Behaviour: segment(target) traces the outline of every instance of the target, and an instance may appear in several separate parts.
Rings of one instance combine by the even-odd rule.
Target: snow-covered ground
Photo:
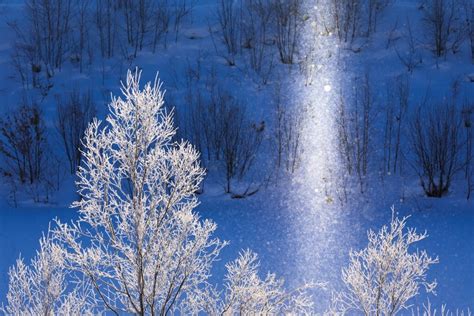
[[[340,269],[347,265],[349,249],[361,249],[367,242],[366,233],[368,229],[377,230],[391,219],[390,207],[394,204],[398,216],[411,216],[408,224],[420,231],[428,230],[429,238],[418,245],[432,256],[439,256],[440,262],[428,272],[429,277],[438,281],[437,296],[428,296],[433,305],[448,304],[450,308],[474,308],[474,202],[465,200],[464,184],[456,182],[449,196],[439,199],[425,198],[415,175],[410,173],[402,179],[396,175],[384,177],[383,185],[377,175],[364,196],[352,198],[343,207],[335,198],[329,202],[324,188],[336,189],[337,181],[327,184],[322,169],[337,168],[337,160],[334,156],[335,136],[334,124],[335,98],[339,89],[352,86],[355,78],[369,72],[377,101],[384,99],[391,80],[407,71],[397,57],[395,46],[400,50],[406,49],[403,39],[396,40],[387,49],[387,37],[398,19],[399,33],[404,31],[405,21],[409,16],[417,40],[422,43],[423,35],[417,1],[395,0],[381,18],[377,31],[370,41],[356,42],[361,51],[356,53],[327,40],[316,52],[322,66],[312,85],[306,85],[296,69],[289,70],[287,66],[278,65],[268,85],[262,85],[259,78],[249,71],[243,60],[238,60],[236,67],[229,67],[219,53],[223,49],[218,35],[210,36],[209,27],[216,28],[216,0],[198,0],[191,19],[186,22],[176,43],[170,39],[168,47],[155,54],[143,51],[131,63],[113,59],[104,64],[94,63],[80,75],[76,67],[67,65],[52,78],[54,85],[41,105],[47,117],[51,135],[55,135],[53,120],[55,109],[54,96],[74,88],[91,89],[98,108],[98,115],[103,117],[111,92],[118,94],[120,80],[128,68],[141,67],[144,81],[153,80],[157,70],[168,93],[178,105],[178,111],[185,111],[184,99],[186,92],[185,73],[189,66],[202,68],[202,76],[214,69],[219,83],[246,105],[253,122],[265,120],[270,129],[274,118],[273,89],[279,83],[283,84],[295,112],[302,111],[298,106],[309,100],[315,103],[309,114],[313,121],[305,127],[303,167],[293,177],[261,189],[256,195],[243,199],[233,199],[223,192],[223,181],[212,168],[197,210],[203,218],[212,218],[218,225],[217,236],[232,243],[221,252],[221,260],[214,269],[213,282],[222,283],[224,264],[237,256],[240,249],[250,248],[260,255],[262,271],[273,271],[284,277],[291,288],[306,280],[328,282],[328,289],[314,292],[317,311],[323,311],[327,306],[331,291],[341,289]],[[4,302],[8,280],[7,271],[19,256],[29,258],[35,253],[41,233],[47,230],[49,222],[56,217],[66,221],[77,218],[76,210],[67,208],[75,198],[73,179],[66,175],[59,190],[48,204],[35,204],[25,199],[15,209],[9,201],[7,183],[0,184],[0,302]],[[428,88],[433,100],[439,100],[450,93],[452,80],[460,80],[460,98],[474,100],[474,83],[467,82],[466,75],[474,73],[474,67],[470,62],[468,47],[464,45],[457,55],[449,54],[446,60],[436,60],[427,50],[421,50],[424,62],[409,75],[411,104],[415,105],[423,99]],[[20,85],[13,75],[10,59],[12,32],[5,22],[22,16],[18,1],[6,1],[0,3],[0,92],[3,102],[2,113],[12,108],[20,97]],[[382,136],[384,109],[382,105],[372,133]],[[420,295],[413,302],[416,306],[426,302],[426,295]],[[57,138],[52,144],[57,152],[62,152]],[[263,156],[258,163],[264,166],[270,160]],[[272,154],[268,146],[263,148],[269,158]],[[330,84],[333,90],[324,89]],[[375,161],[372,167],[379,168]]]

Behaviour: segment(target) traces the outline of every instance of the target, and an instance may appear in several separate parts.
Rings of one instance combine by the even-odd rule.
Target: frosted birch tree
[[[7,306],[0,308],[0,311],[8,315],[49,315],[53,314],[68,315],[90,315],[94,313],[94,307],[96,303],[92,294],[93,289],[87,280],[76,280],[69,278],[69,273],[65,266],[63,248],[52,240],[51,236],[47,235],[40,238],[40,248],[36,255],[31,261],[30,265],[27,265],[21,257],[16,261],[16,265],[10,268],[9,273],[9,287],[7,295]],[[73,287],[73,290],[65,290],[69,287]]]
[[[211,236],[217,226],[209,220],[201,221],[193,210],[198,204],[195,194],[205,173],[198,163],[199,153],[188,142],[172,143],[171,139],[175,132],[171,113],[165,111],[160,81],[156,79],[154,84],[147,83],[141,91],[139,84],[140,72],[129,72],[126,81],[122,86],[123,97],[113,98],[109,108],[110,113],[104,122],[95,119],[86,131],[84,141],[83,165],[79,167],[77,183],[81,199],[72,205],[79,209],[80,217],[77,223],[59,223],[54,235],[65,247],[65,256],[68,269],[87,278],[94,286],[96,295],[105,309],[114,313],[152,314],[166,314],[177,311],[184,302],[202,294],[202,288],[206,286],[211,266],[225,243]]]
[[[78,188],[81,198],[72,205],[78,209],[79,219],[70,223],[56,221],[56,225],[40,243],[40,251],[29,267],[20,258],[10,272],[10,285],[7,297],[8,305],[1,310],[8,314],[19,315],[128,314],[145,315],[190,314],[235,315],[243,308],[248,313],[266,312],[279,313],[308,311],[312,304],[306,285],[292,292],[285,292],[282,280],[277,280],[273,273],[263,280],[259,278],[255,254],[245,252],[234,262],[227,265],[228,273],[226,291],[220,291],[209,283],[210,270],[220,251],[227,244],[211,236],[217,226],[210,220],[201,220],[193,209],[199,204],[195,195],[204,174],[198,163],[199,154],[189,143],[182,141],[178,143],[171,142],[175,132],[171,114],[164,109],[160,80],[150,83],[139,89],[140,72],[129,72],[122,88],[123,98],[113,98],[106,121],[93,120],[86,131],[83,143],[83,160],[78,170]]]
[[[427,281],[427,272],[430,266],[438,262],[438,258],[432,258],[424,251],[409,252],[412,245],[426,238],[428,233],[417,233],[415,229],[409,228],[405,229],[407,218],[392,217],[390,225],[384,226],[377,233],[369,229],[368,234],[369,245],[363,250],[350,252],[350,262],[348,267],[342,270],[342,277],[346,290],[334,295],[330,314],[337,315],[343,315],[350,311],[358,311],[366,315],[395,315],[400,311],[409,307],[409,300],[419,294],[420,287],[424,287],[428,293],[433,292],[437,285],[436,281],[431,282]]]
[[[274,273],[268,273],[265,279],[261,279],[258,273],[259,266],[258,255],[249,250],[240,253],[239,257],[234,261],[227,264],[225,300],[221,303],[219,314],[224,315],[277,315],[286,314],[308,315],[312,313],[313,305],[313,301],[306,291],[314,285],[307,284],[290,292],[285,291],[283,279],[278,279]]]

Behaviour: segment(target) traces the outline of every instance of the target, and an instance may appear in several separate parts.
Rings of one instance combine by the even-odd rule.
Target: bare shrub
[[[184,74],[185,82],[184,86],[185,92],[184,98],[185,102],[185,109],[181,106],[176,106],[176,116],[180,122],[178,130],[179,137],[188,139],[202,154],[201,164],[206,164],[214,159],[219,160],[221,152],[221,138],[216,131],[221,130],[221,126],[222,122],[218,119],[217,113],[217,104],[211,97],[217,88],[217,80],[215,72],[212,70],[207,74],[202,74],[201,64],[199,58],[194,65],[188,63]],[[205,88],[202,88],[203,84]]]
[[[71,58],[71,60],[78,62],[80,71],[81,72],[83,71],[84,61],[86,55],[88,55],[90,64],[92,61],[92,56],[91,51],[92,47],[91,38],[91,33],[89,28],[89,24],[92,20],[91,9],[91,0],[82,0],[77,2],[77,8],[75,13],[73,17],[74,25],[76,26],[76,30],[73,33],[74,40],[72,44],[73,45],[72,50],[74,54]]]
[[[463,5],[463,9],[466,21],[466,27],[468,35],[469,41],[470,41],[471,59],[472,63],[474,63],[474,3],[470,0],[462,0]]]
[[[110,58],[114,55],[116,43],[116,39],[118,30],[117,16],[118,14],[116,5],[114,4],[114,0],[96,0],[95,23],[97,28],[99,39],[99,43],[101,54],[103,58]]]
[[[455,54],[458,50],[460,45],[465,38],[466,34],[466,22],[461,20],[461,8],[457,0],[430,0],[426,2],[424,9],[424,20],[426,24],[427,33],[430,38],[430,43],[432,44],[434,53],[438,57],[445,56],[450,48]]]
[[[377,29],[377,24],[379,17],[384,10],[391,4],[392,0],[369,0],[367,3],[367,29],[367,36],[369,36],[373,33],[375,33]]]
[[[395,49],[398,57],[401,62],[406,68],[409,73],[412,73],[418,66],[422,64],[422,56],[419,51],[418,46],[414,37],[410,21],[411,20],[407,19],[406,28],[404,34],[404,38],[406,42],[407,48],[400,51],[396,46]]]
[[[177,42],[180,30],[184,21],[186,20],[186,18],[190,16],[194,7],[196,3],[196,0],[173,0],[173,14],[172,12],[175,35],[175,41]]]
[[[145,0],[131,1],[133,0],[125,0],[121,2],[122,6],[121,11],[123,12],[125,23],[125,29],[126,37],[128,44],[132,47],[133,51],[133,56],[136,57],[137,52],[142,49],[143,44],[144,36],[147,30],[148,15],[150,11],[149,7],[150,2]]]
[[[455,105],[447,104],[441,104],[434,107],[426,108],[421,107],[413,118],[410,126],[411,144],[414,155],[412,165],[419,177],[421,185],[426,195],[430,197],[442,197],[448,192],[454,176],[457,172],[461,170],[464,164],[461,158],[462,143],[461,138],[461,119]]]
[[[296,113],[288,109],[288,104],[282,100],[280,89],[276,94],[276,120],[275,139],[277,156],[276,167],[279,168],[284,168],[285,172],[293,173],[296,171],[301,161],[302,149],[301,139],[302,137],[302,129],[304,114],[304,110],[300,113]]]
[[[351,0],[347,1],[331,0],[331,14],[332,26],[337,34],[340,41],[347,43],[352,43],[359,32],[361,26],[360,24],[362,3],[361,0]]]
[[[225,58],[228,64],[232,66],[235,65],[235,58],[238,53],[240,49],[240,40],[241,22],[238,8],[234,1],[224,0],[219,0],[217,12],[217,15],[220,28],[222,34],[223,42],[226,48],[226,53]]]
[[[40,86],[40,74],[43,69],[41,65],[40,57],[33,43],[31,43],[31,39],[24,34],[21,30],[22,27],[16,22],[9,22],[9,26],[12,28],[16,35],[16,41],[12,44],[13,48],[11,53],[12,65],[16,72],[24,88],[27,89],[31,87],[36,88]]]
[[[273,10],[270,2],[265,0],[245,0],[244,19],[242,22],[242,31],[244,39],[243,46],[249,50],[249,60],[251,68],[262,78],[264,84],[266,84],[273,69],[273,55],[272,51],[268,49],[271,41],[271,32],[272,21],[274,18]]]
[[[178,107],[177,114],[180,125],[178,132],[180,138],[186,138],[201,151],[202,156],[201,163],[209,168],[216,167],[225,176],[225,193],[232,193],[233,197],[240,198],[256,193],[263,182],[259,180],[253,184],[254,178],[252,172],[255,162],[259,155],[265,128],[265,121],[258,122],[251,121],[246,113],[245,106],[219,85],[214,69],[205,75],[202,72],[199,60],[195,65],[188,64],[185,74],[185,100],[186,108]],[[233,184],[242,184],[245,188],[234,189]]]
[[[372,147],[372,135],[371,130],[375,116],[374,109],[374,99],[369,77],[366,73],[365,78],[356,78],[357,85],[352,104],[347,105],[341,97],[338,121],[339,152],[348,176],[356,176],[358,181],[361,193],[365,192],[368,183],[367,179],[368,171],[373,152]]]
[[[191,114],[188,118],[191,133],[195,134],[194,139],[201,147],[203,155],[207,158],[207,164],[217,164],[222,166],[225,180],[225,193],[231,193],[236,197],[243,197],[257,192],[259,185],[255,187],[250,184],[241,192],[234,192],[232,185],[234,181],[240,182],[244,180],[253,166],[258,155],[263,138],[265,122],[255,123],[250,121],[245,112],[245,107],[227,92],[218,86],[214,86],[208,98],[202,95],[195,99],[195,108],[191,109]]]
[[[60,97],[57,98],[57,105],[56,128],[62,141],[64,150],[69,163],[69,167],[71,174],[75,173],[80,164],[82,156],[82,138],[89,123],[95,115],[95,106],[90,92],[86,93],[80,93],[77,91],[73,91],[68,96],[66,100],[65,100]]]
[[[474,177],[473,158],[474,152],[473,146],[474,138],[473,127],[474,105],[465,104],[462,111],[462,118],[464,130],[465,148],[465,176],[467,187],[467,191],[466,198],[470,199],[471,194],[474,190],[474,185],[473,181]]]
[[[241,181],[253,165],[263,139],[263,133],[265,125],[263,121],[257,125],[248,121],[245,115],[245,110],[235,101],[228,99],[223,101],[220,115],[223,121],[222,140],[222,157],[225,170],[226,187],[225,188],[226,193],[234,193],[234,197],[240,197],[256,193],[256,189],[251,189],[249,185],[244,193],[235,193],[232,189],[232,182],[235,178]]]
[[[44,153],[46,142],[45,135],[46,131],[42,114],[39,108],[35,105],[29,105],[25,103],[9,114],[0,121],[0,130],[1,134],[0,145],[0,151],[6,159],[3,173],[9,176],[17,177],[21,183],[33,183],[40,180],[43,165],[45,162],[45,157]]]
[[[402,141],[403,132],[405,128],[405,122],[409,105],[410,87],[408,79],[406,76],[399,76],[388,88],[388,96],[386,114],[384,138],[384,173],[396,173],[397,171],[401,171],[401,151],[403,146]]]
[[[3,159],[1,171],[3,176],[6,177],[12,191],[12,195],[16,204],[16,193],[20,188],[24,188],[27,193],[32,197],[35,202],[39,202],[43,197],[46,202],[48,200],[50,192],[58,188],[58,178],[60,174],[56,169],[60,166],[49,149],[47,139],[45,123],[42,112],[35,104],[31,105],[24,101],[19,107],[0,120],[0,153]]]
[[[27,0],[25,3],[25,16],[26,25],[20,28],[13,29],[17,34],[17,39],[25,41],[19,46],[25,46],[29,49],[33,49],[41,62],[45,72],[49,75],[54,74],[54,70],[61,67],[63,63],[65,54],[70,50],[68,46],[71,34],[71,26],[72,24],[71,17],[73,10],[73,2],[70,0],[63,1],[59,0]]]
[[[301,29],[303,21],[303,13],[302,15],[303,4],[303,0],[274,0],[273,4],[275,15],[276,42],[278,49],[281,62],[285,64],[293,64],[296,51],[298,47],[301,34]]]
[[[154,54],[158,43],[162,38],[164,41],[164,46],[167,47],[167,34],[168,34],[172,18],[172,13],[169,3],[168,5],[168,0],[158,0],[153,16],[154,23],[152,24],[153,30],[152,50]]]

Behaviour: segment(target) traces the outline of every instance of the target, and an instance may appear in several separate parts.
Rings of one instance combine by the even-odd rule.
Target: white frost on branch
[[[217,226],[209,220],[201,221],[193,210],[198,204],[195,194],[205,173],[198,163],[199,153],[188,142],[173,143],[172,138],[175,132],[171,113],[166,113],[159,79],[152,85],[147,83],[142,90],[139,86],[140,72],[128,72],[126,83],[122,87],[123,98],[113,98],[109,108],[110,112],[105,124],[95,119],[86,131],[84,141],[84,164],[79,168],[77,185],[82,198],[72,205],[79,209],[80,217],[78,223],[67,224],[59,223],[54,235],[66,246],[65,256],[68,269],[88,278],[95,288],[97,299],[102,302],[104,308],[115,313],[154,314],[164,314],[176,311],[182,302],[202,293],[202,287],[206,285],[212,265],[225,243],[211,236]]]
[[[344,314],[348,311],[356,310],[368,315],[395,315],[401,310],[409,307],[409,300],[417,295],[421,286],[428,292],[434,292],[437,282],[428,282],[426,276],[429,267],[433,264],[438,263],[438,258],[432,258],[424,251],[410,252],[410,246],[428,237],[426,232],[420,234],[410,227],[405,229],[407,217],[400,219],[393,216],[389,227],[385,226],[377,233],[371,230],[368,233],[368,246],[360,251],[350,251],[350,265],[342,270],[342,279],[346,287],[345,291],[334,294],[331,314]]]
[[[40,249],[32,260],[29,266],[25,264],[22,258],[17,259],[16,265],[10,268],[9,273],[9,286],[7,296],[7,306],[0,308],[0,311],[8,315],[49,315],[53,314],[66,315],[92,315],[94,310],[95,303],[91,295],[92,291],[87,281],[83,282],[71,282],[64,264],[64,251],[58,244],[54,243],[50,235],[44,236],[40,239]],[[70,291],[65,290],[70,286],[75,288]]]
[[[171,113],[165,112],[160,83],[157,79],[154,85],[146,84],[142,90],[139,86],[140,72],[128,72],[126,83],[122,87],[123,98],[113,98],[109,108],[110,112],[105,123],[95,119],[86,130],[84,140],[83,164],[79,167],[77,184],[81,199],[72,205],[78,208],[80,217],[77,221],[69,223],[56,222],[56,227],[41,242],[41,249],[29,268],[20,258],[10,272],[10,288],[4,313],[18,315],[67,315],[104,313],[149,315],[188,314],[236,314],[237,307],[253,314],[261,312],[275,313],[307,311],[313,304],[306,292],[307,286],[290,293],[285,292],[282,282],[271,273],[264,281],[257,277],[256,255],[244,251],[237,261],[227,266],[229,271],[226,297],[208,282],[212,265],[225,243],[211,236],[217,227],[211,220],[201,220],[193,210],[199,204],[195,195],[205,171],[199,166],[199,154],[190,144],[184,141],[177,143],[171,141],[175,133]]]
[[[463,310],[457,309],[453,311],[449,310],[445,304],[441,305],[442,306],[438,309],[432,306],[429,300],[427,302],[423,304],[421,310],[418,306],[415,310],[415,308],[412,309],[412,316],[470,316],[473,314],[472,313],[468,307],[466,310]]]
[[[296,314],[298,315],[311,314],[313,306],[313,301],[307,290],[313,286],[308,284],[291,292],[287,292],[284,288],[284,280],[278,279],[274,273],[268,273],[265,279],[262,280],[258,275],[258,270],[260,265],[257,255],[249,250],[240,253],[240,255],[235,261],[231,262],[226,265],[227,269],[225,298],[219,314],[224,315],[277,315]]]

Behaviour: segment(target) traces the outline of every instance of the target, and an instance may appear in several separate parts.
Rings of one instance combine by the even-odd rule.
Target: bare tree
[[[25,4],[28,24],[26,28],[38,54],[45,67],[48,75],[53,75],[55,68],[61,68],[65,55],[69,48],[68,45],[72,24],[71,17],[73,10],[73,2],[69,0],[65,1],[57,0],[27,0]]]
[[[217,13],[218,20],[224,43],[227,51],[225,58],[228,64],[232,66],[235,65],[235,58],[238,53],[240,49],[240,38],[241,24],[239,12],[235,1],[231,0],[219,0],[218,6]]]
[[[254,164],[256,158],[262,143],[265,125],[263,121],[258,124],[252,123],[246,118],[245,109],[235,100],[224,94],[219,96],[219,117],[222,122],[222,130],[217,132],[222,132],[222,160],[224,168],[226,183],[225,189],[226,193],[233,193],[237,197],[243,197],[247,195],[254,194],[258,189],[251,189],[249,185],[244,193],[235,193],[232,188],[232,181],[236,178],[241,181]]]
[[[348,106],[341,97],[338,122],[339,144],[339,151],[346,170],[349,176],[355,175],[358,181],[361,193],[365,191],[367,184],[367,179],[370,161],[372,157],[372,135],[371,130],[375,116],[374,109],[374,98],[368,74],[366,74],[363,79],[357,78],[358,83],[353,100],[352,106]]]
[[[377,29],[377,24],[380,14],[390,5],[393,0],[368,0],[367,5],[367,36],[371,36],[371,33],[375,33]]]
[[[168,22],[161,20],[162,24],[160,25],[160,21],[155,21],[155,26],[153,27],[152,23],[154,16],[154,12],[158,13],[158,18],[168,18],[168,15],[162,15],[164,7],[161,7],[163,3],[155,3],[155,1],[149,0],[140,0],[136,1],[128,0],[123,0],[121,10],[123,13],[125,21],[125,28],[127,41],[133,50],[133,57],[135,58],[138,52],[144,48],[146,36],[154,29],[155,31],[155,36],[157,36],[157,32],[162,26]],[[156,11],[155,5],[160,6],[159,11]]]
[[[81,0],[76,2],[77,3],[74,11],[72,15],[73,28],[72,37],[73,37],[72,50],[71,61],[78,63],[80,72],[84,71],[83,70],[85,57],[88,56],[89,58],[89,65],[92,61],[92,52],[91,54],[92,46],[92,38],[89,26],[92,20],[91,4],[91,0]]]
[[[244,5],[244,17],[242,23],[242,31],[244,39],[244,43],[242,45],[249,50],[250,64],[251,67],[262,79],[265,85],[273,69],[273,53],[268,50],[269,42],[271,39],[271,23],[274,18],[273,10],[271,3],[266,0],[245,0]]]
[[[36,105],[30,105],[25,101],[21,106],[0,120],[0,130],[1,134],[0,143],[0,150],[5,160],[4,175],[18,179],[20,183],[33,183],[41,180],[46,161],[46,130],[42,112]]]
[[[405,121],[409,105],[410,87],[408,77],[404,76],[399,76],[388,88],[388,105],[386,111],[386,118],[384,138],[384,171],[396,173],[397,171],[401,172],[401,152],[403,145],[402,138],[405,127]],[[392,90],[396,90],[393,93]]]
[[[113,98],[106,128],[96,119],[90,124],[85,137],[84,165],[78,171],[78,185],[82,199],[74,203],[81,215],[80,222],[69,224],[58,223],[55,235],[64,247],[66,264],[69,270],[89,280],[95,289],[94,295],[101,304],[97,307],[115,314],[126,312],[139,314],[154,313],[165,314],[175,312],[200,295],[207,284],[208,272],[224,243],[210,237],[216,226],[210,221],[201,222],[193,210],[197,202],[194,194],[204,174],[197,162],[199,154],[186,142],[171,144],[174,129],[171,116],[163,109],[163,94],[160,90],[160,82],[149,83],[141,90],[139,86],[140,73],[129,73],[122,90],[125,98]],[[91,242],[86,245],[79,236],[83,236]],[[95,234],[87,233],[91,229]]]
[[[421,186],[428,197],[442,197],[448,192],[454,175],[461,170],[464,165],[461,158],[462,143],[461,138],[461,125],[462,121],[456,107],[452,104],[442,104],[436,106],[428,111],[426,108],[420,108],[412,120],[410,128],[411,142],[414,155],[412,165],[419,177]]]
[[[406,68],[409,73],[412,73],[414,69],[416,69],[422,62],[422,56],[418,49],[418,46],[414,37],[410,21],[411,20],[407,19],[406,28],[405,35],[404,33],[404,38],[406,42],[407,48],[400,51],[396,46],[395,50],[399,59]]]
[[[464,0],[462,1],[463,5],[463,9],[466,21],[466,27],[470,43],[471,53],[471,60],[473,64],[474,62],[474,5],[472,1],[468,0]]]
[[[40,239],[40,248],[35,257],[31,260],[31,264],[27,265],[22,258],[19,258],[14,266],[9,269],[9,286],[7,296],[7,307],[0,307],[0,311],[10,315],[50,315],[59,312],[70,315],[74,314],[91,315],[95,312],[97,303],[93,298],[93,289],[87,280],[76,280],[68,278],[70,273],[66,268],[64,260],[64,251],[54,240],[50,233]],[[65,289],[72,286],[76,287],[71,292]]]
[[[303,5],[302,0],[274,0],[273,4],[275,16],[276,42],[280,57],[281,62],[285,64],[293,64],[295,55],[299,44],[301,29],[303,21],[302,13]]]
[[[194,8],[196,1],[197,0],[174,0],[173,13],[174,22],[175,40],[177,42],[180,30],[185,19],[191,15],[192,11]]]
[[[58,189],[61,178],[61,173],[60,162],[54,155],[50,149],[47,139],[47,134],[43,115],[40,109],[34,104],[29,104],[25,99],[22,104],[17,108],[0,120],[0,153],[4,161],[3,167],[1,170],[2,174],[7,180],[10,186],[13,202],[16,204],[17,191],[25,192],[35,202],[48,202],[51,192]]]
[[[302,135],[302,127],[305,110],[301,111],[303,113],[297,113],[288,109],[288,104],[282,98],[280,88],[276,93],[276,112],[276,121],[275,136],[277,156],[276,164],[277,168],[285,168],[286,172],[294,173],[298,167],[301,161],[302,147],[301,141]]]
[[[77,170],[80,164],[82,156],[82,138],[87,127],[90,122],[95,115],[95,106],[93,102],[91,92],[82,94],[77,91],[73,91],[69,95],[67,99],[65,100],[60,97],[57,98],[57,107],[56,128],[61,138],[66,156],[68,160],[71,174],[74,174]]]
[[[360,22],[361,16],[362,4],[361,0],[352,0],[346,1],[332,0],[331,3],[332,26],[337,34],[340,41],[347,43],[352,43],[358,34],[360,30]]]
[[[117,9],[115,5],[113,0],[96,0],[95,23],[98,31],[100,50],[103,58],[111,58],[114,54],[116,43],[116,39],[118,30],[117,13]]]
[[[463,126],[465,131],[465,150],[466,148],[465,157],[465,177],[467,184],[467,193],[466,198],[470,199],[471,194],[474,190],[474,182],[473,184],[474,176],[473,159],[474,151],[473,147],[474,137],[472,122],[474,111],[474,105],[465,104],[463,108],[462,113]]]
[[[201,66],[199,61],[193,66],[189,65],[186,71],[185,96],[186,108],[178,107],[178,114],[181,127],[179,132],[181,137],[186,137],[202,151],[203,165],[207,166],[212,165],[217,166],[219,171],[223,173],[225,181],[225,192],[230,193],[235,197],[241,198],[256,193],[263,182],[261,176],[265,170],[259,170],[260,180],[254,183],[254,175],[249,171],[255,171],[253,167],[255,162],[259,157],[261,145],[263,141],[265,126],[265,121],[257,122],[250,120],[245,110],[245,106],[234,97],[218,83],[215,71],[211,70],[207,75],[201,73]],[[234,190],[236,184],[245,184],[246,188],[239,190]]]
[[[164,46],[167,47],[167,35],[169,31],[172,17],[172,11],[168,2],[168,0],[158,0],[158,2],[155,9],[153,18],[154,22],[152,25],[153,29],[153,33],[152,48],[154,54],[158,43],[162,38],[164,41]]]
[[[460,7],[458,4],[457,0],[428,0],[424,9],[424,20],[426,24],[428,33],[434,52],[437,57],[445,56],[450,48],[455,52],[457,51],[465,36],[465,25],[464,21],[460,20]]]

